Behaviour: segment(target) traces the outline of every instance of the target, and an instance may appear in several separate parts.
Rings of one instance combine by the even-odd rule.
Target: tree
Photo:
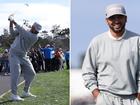
[[[4,28],[3,31],[4,36],[5,35],[9,35],[8,32],[8,30]]]
[[[69,37],[70,33],[70,29],[69,28],[65,28],[61,30],[58,34],[58,35],[62,36],[70,38]]]
[[[23,19],[23,25],[24,25],[29,28],[31,28],[31,25],[29,24],[29,20]]]
[[[48,31],[44,30],[40,33],[40,35],[41,37],[46,38],[49,36],[48,33]]]
[[[53,25],[51,30],[49,31],[52,32],[53,36],[54,37],[58,35],[58,32],[59,34],[61,30],[60,29],[60,25]]]
[[[60,29],[60,25],[53,25],[51,30],[50,30],[55,37],[52,38],[48,33],[48,31],[44,30],[40,33],[42,37],[43,36],[44,36],[43,40],[42,38],[39,38],[39,39],[35,45],[32,47],[38,48],[39,44],[42,46],[46,46],[46,44],[55,44],[55,47],[58,48],[60,47],[65,50],[69,49],[69,46],[70,42],[69,44],[70,40],[69,42],[70,38],[69,40],[70,29],[68,28]],[[12,35],[1,35],[0,38],[1,47],[5,49],[5,48],[9,48],[14,39],[14,37],[12,37]],[[24,20],[25,24],[24,23],[22,24],[26,26],[30,25],[28,23],[28,21]],[[5,29],[5,34],[7,34],[7,31],[9,30]]]

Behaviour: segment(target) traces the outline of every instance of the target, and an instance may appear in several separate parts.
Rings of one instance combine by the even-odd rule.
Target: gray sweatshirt
[[[127,30],[126,31],[125,33],[122,38],[123,39],[115,40],[109,36],[109,32],[106,32],[102,34],[95,37],[91,42],[86,53],[82,68],[83,72],[83,77],[85,85],[88,89],[92,91],[96,88],[99,88],[99,90],[108,91],[108,92],[120,95],[128,95],[133,94],[139,92],[140,94],[140,36],[137,34]]]
[[[27,52],[31,47],[38,39],[38,36],[37,35],[30,32],[31,31],[26,31],[25,29],[21,27],[17,24],[16,26],[16,30],[15,30],[11,27],[10,26],[10,31],[11,35],[15,36],[15,39],[12,45],[11,44],[10,52],[12,52],[18,55],[24,56],[28,53]]]

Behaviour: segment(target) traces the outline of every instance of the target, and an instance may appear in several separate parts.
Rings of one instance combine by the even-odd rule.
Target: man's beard
[[[114,27],[110,26],[109,26],[111,30],[115,33],[119,33],[123,32],[125,28],[125,24],[124,23],[122,27],[119,28],[121,29],[114,29]]]

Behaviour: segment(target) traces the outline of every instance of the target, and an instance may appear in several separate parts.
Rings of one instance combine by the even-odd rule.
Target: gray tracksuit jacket
[[[83,76],[84,82],[86,87],[92,91],[96,88],[98,88],[101,90],[120,95],[128,95],[133,94],[139,92],[140,94],[140,36],[137,34],[130,31],[126,30],[123,37],[119,40],[115,40],[110,37],[109,36],[109,32],[106,32],[102,34],[95,37],[91,42],[86,53],[82,68],[83,72]]]
[[[12,45],[11,46],[10,51],[22,56],[26,55],[28,50],[29,50],[34,43],[38,40],[38,36],[37,35],[25,30],[25,29],[21,27],[17,24],[16,26],[16,30],[13,30],[12,26],[11,28],[10,26],[10,31],[11,35],[15,36],[15,39]]]

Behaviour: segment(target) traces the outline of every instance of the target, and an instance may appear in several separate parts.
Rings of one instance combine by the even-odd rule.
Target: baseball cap
[[[122,15],[126,16],[126,11],[123,5],[119,4],[112,4],[106,7],[106,12],[105,10],[106,14],[106,18],[108,18],[114,15]]]
[[[33,26],[34,26],[36,31],[39,32],[42,28],[42,27],[39,23],[35,22],[34,22]]]

